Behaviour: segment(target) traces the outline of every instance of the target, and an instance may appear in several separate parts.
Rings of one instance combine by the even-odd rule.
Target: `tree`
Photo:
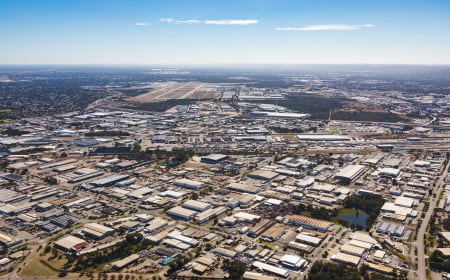
[[[227,271],[229,273],[229,277],[226,279],[230,279],[234,280],[237,279],[241,279],[247,268],[247,266],[246,264],[242,262],[237,260],[232,260],[234,261],[228,261],[223,263],[223,269]]]

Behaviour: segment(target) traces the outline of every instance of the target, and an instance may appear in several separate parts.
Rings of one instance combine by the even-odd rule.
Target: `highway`
[[[448,169],[450,165],[450,160],[449,160],[443,172],[439,177],[436,183],[434,192],[436,195],[435,197],[431,196],[430,199],[429,209],[427,211],[417,234],[417,239],[414,244],[416,247],[418,252],[417,254],[418,264],[417,277],[410,277],[410,279],[427,279],[426,276],[425,250],[424,245],[424,236],[432,215],[434,211],[435,205],[439,198],[439,195],[442,189],[445,184],[445,179],[448,173]]]

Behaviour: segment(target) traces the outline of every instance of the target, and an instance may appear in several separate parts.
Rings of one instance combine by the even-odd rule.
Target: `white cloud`
[[[151,24],[147,22],[139,22],[135,23],[135,26],[150,26]]]
[[[161,18],[160,21],[162,22],[176,24],[197,24],[199,23],[209,25],[242,25],[257,24],[259,20],[251,20],[247,19],[241,20],[204,20],[204,21],[192,19],[188,20],[178,20],[171,18]]]
[[[374,25],[370,24],[359,25],[337,24],[328,24],[326,25],[310,25],[303,27],[282,27],[276,28],[276,30],[285,31],[321,31],[326,30],[339,31],[358,30],[358,29],[374,27]]]
[[[163,22],[177,24],[192,24],[201,23],[201,21],[192,19],[188,20],[176,20],[172,18],[161,18],[160,21]]]
[[[258,20],[251,20],[248,19],[244,20],[206,20],[203,22],[204,24],[217,25],[244,25],[257,24],[258,22]]]

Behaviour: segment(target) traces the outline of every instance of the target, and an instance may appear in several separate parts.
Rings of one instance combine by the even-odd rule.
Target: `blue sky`
[[[271,0],[187,0],[183,1],[167,0],[154,1],[130,0],[0,0],[0,64],[235,64],[300,64],[323,63],[430,64],[450,64],[450,0]]]

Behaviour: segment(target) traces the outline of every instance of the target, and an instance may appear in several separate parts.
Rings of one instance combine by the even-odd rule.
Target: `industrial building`
[[[301,134],[303,135],[298,135],[296,136],[297,140],[302,141],[348,141],[351,139],[347,136],[341,135],[318,134]]]
[[[248,236],[252,237],[256,237],[260,235],[275,224],[276,223],[272,220],[268,219],[261,219],[263,220],[259,221],[256,225],[252,226],[248,232]]]
[[[286,216],[286,219],[289,224],[292,224],[297,226],[301,226],[309,229],[316,230],[324,232],[328,231],[331,225],[331,223],[326,221],[320,220],[315,219],[304,216],[298,215],[288,215],[290,216]]]
[[[186,200],[182,205],[182,207],[192,210],[196,211],[201,212],[205,211],[211,208],[211,204],[195,200]]]
[[[231,183],[226,187],[229,189],[236,192],[245,193],[255,194],[260,192],[261,190],[261,188],[251,185],[249,185],[241,183]]]
[[[182,242],[189,245],[189,246],[196,247],[199,243],[200,242],[196,239],[185,236],[180,232],[180,231],[176,230],[171,232],[167,235],[167,238],[169,238],[181,241]]]
[[[268,181],[273,179],[278,176],[278,173],[276,172],[271,171],[267,170],[258,170],[251,172],[248,176],[248,177],[261,180],[265,180]]]
[[[302,243],[314,246],[315,247],[319,246],[323,240],[320,238],[309,235],[301,233],[299,233],[296,237],[296,241]]]
[[[364,172],[365,168],[365,166],[361,165],[348,165],[342,169],[337,173],[334,176],[335,179],[348,181],[352,181],[354,180]]]
[[[211,164],[216,164],[225,160],[229,159],[229,157],[228,155],[218,154],[211,154],[207,156],[202,156],[200,160],[201,162]]]
[[[195,211],[184,208],[180,206],[175,206],[167,211],[167,214],[172,216],[186,220],[190,220],[198,213]]]
[[[137,261],[140,257],[138,254],[133,254],[125,258],[112,263],[111,266],[112,264],[113,269],[118,270],[120,270],[129,265]]]
[[[340,262],[356,266],[360,263],[361,259],[361,258],[356,256],[340,252],[335,255],[332,256],[331,259],[337,262]]]
[[[252,266],[259,270],[267,272],[271,274],[274,274],[280,277],[287,278],[289,275],[288,270],[278,267],[264,263],[259,261],[256,261],[252,263]]]
[[[122,175],[112,175],[107,177],[101,178],[97,180],[90,182],[90,184],[96,187],[106,187],[114,185],[116,183],[126,179],[129,178],[129,175],[124,175],[120,174]]]
[[[280,259],[280,263],[284,266],[288,267],[288,268],[296,270],[300,270],[302,268],[307,264],[306,260],[298,256],[294,255],[286,254]]]
[[[188,189],[194,190],[198,190],[204,187],[206,185],[202,182],[200,182],[188,179],[182,178],[183,179],[178,179],[173,182],[174,185],[177,186]]]
[[[385,168],[378,169],[376,172],[377,175],[381,177],[391,178],[395,178],[399,177],[400,173],[400,169],[393,168],[389,167],[383,167]]]
[[[405,227],[401,225],[398,225],[385,222],[378,222],[376,226],[376,232],[390,235],[398,237],[402,237],[405,232]]]
[[[80,251],[82,249],[87,247],[88,243],[84,240],[74,236],[70,235],[65,237],[64,237],[53,243],[54,247],[59,250],[65,253],[68,253]]]
[[[349,244],[345,244],[341,246],[340,251],[344,253],[360,257],[364,256],[363,255],[366,251],[366,249],[356,246]]]
[[[212,208],[208,209],[198,214],[195,218],[197,224],[202,224],[210,220],[219,216],[227,211],[227,208],[223,206],[218,206],[220,207]]]
[[[144,228],[144,232],[152,234],[160,231],[168,225],[168,221],[165,220],[159,217],[156,217],[156,218],[149,222],[149,224]]]
[[[104,238],[114,233],[114,229],[95,223],[88,223],[87,225],[86,223],[80,232],[86,236],[99,240]]]

